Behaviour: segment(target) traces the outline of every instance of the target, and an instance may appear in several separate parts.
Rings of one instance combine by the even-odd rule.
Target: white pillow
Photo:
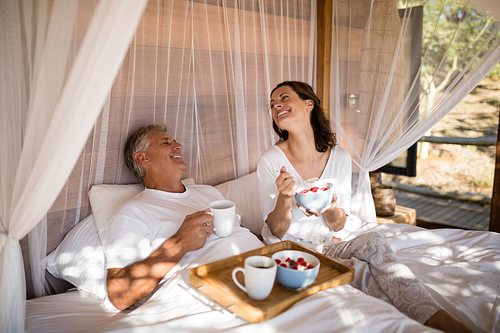
[[[144,190],[144,184],[119,185],[105,184],[100,184],[98,185],[93,185],[88,193],[91,206],[99,236],[103,247],[106,246],[107,233],[109,226],[109,221],[118,207],[124,202]],[[190,178],[182,179],[183,185],[191,185],[195,184],[194,179]]]
[[[114,212],[124,201],[141,192],[144,188],[143,184],[123,185],[104,185],[94,185],[89,192],[89,196],[93,213],[81,221],[71,229],[54,251],[45,258],[42,263],[50,274],[57,278],[65,280],[80,289],[95,295],[107,303],[105,259],[102,240],[104,240],[108,227],[108,223]],[[196,184],[192,178],[182,180],[185,185]]]
[[[54,277],[65,280],[77,287],[92,294],[96,295],[99,299],[104,300],[106,296],[106,288],[105,284],[106,274],[104,267],[105,262],[103,249],[94,222],[94,216],[91,214],[72,228],[53,252],[52,252],[44,259],[45,267]]]
[[[254,234],[260,237],[262,228],[264,223],[260,205],[257,174],[258,173],[254,172],[242,177],[231,181],[226,182],[216,186],[215,187],[226,199],[235,202],[236,206],[243,214],[241,222],[242,226],[250,230]]]
[[[133,197],[145,189],[143,184],[120,185],[100,184],[98,185],[93,185],[88,194],[98,233],[100,239],[103,247],[106,247],[106,238],[109,225],[109,221],[113,215],[114,211],[125,201]]]

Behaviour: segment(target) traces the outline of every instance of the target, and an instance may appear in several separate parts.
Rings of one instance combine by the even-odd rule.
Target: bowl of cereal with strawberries
[[[279,251],[273,254],[272,258],[277,264],[277,279],[284,288],[295,290],[305,288],[314,282],[318,274],[320,266],[320,262],[318,258],[311,254],[306,252],[294,250],[282,250],[284,251]]]
[[[333,185],[332,183],[323,181],[316,181],[314,182],[307,182],[297,187],[295,198],[298,204],[309,210],[315,210],[320,212],[328,206],[331,202],[334,194],[332,189]]]

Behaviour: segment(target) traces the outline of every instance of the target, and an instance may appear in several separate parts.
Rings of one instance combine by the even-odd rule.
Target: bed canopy
[[[129,0],[74,1],[58,0],[34,1],[6,0],[0,2],[0,127],[0,166],[0,331],[23,331],[26,293],[29,298],[55,292],[47,286],[41,260],[53,250],[68,230],[91,212],[86,192],[94,184],[109,183],[122,184],[138,182],[124,166],[121,148],[129,133],[139,126],[156,121],[166,122],[170,132],[184,147],[184,156],[189,167],[185,175],[205,184],[216,184],[254,172],[261,153],[275,142],[268,110],[268,96],[271,89],[282,80],[304,80],[315,87],[334,126],[339,143],[351,152],[354,167],[353,198],[356,213],[368,220],[375,218],[367,173],[381,167],[403,153],[468,94],[500,60],[499,22],[488,16],[483,29],[471,33],[467,24],[474,10],[466,10],[447,40],[435,37],[421,49],[422,57],[416,62],[408,61],[408,41],[418,27],[413,3],[403,6],[403,14],[399,14],[396,2],[387,0],[282,1],[278,0]],[[470,44],[455,63],[450,64],[445,52],[439,59],[431,50],[439,44],[450,47],[465,33],[471,34]],[[441,73],[450,66],[457,67],[444,92],[430,102],[425,99],[426,88],[443,80]],[[499,16],[500,11],[498,3],[478,0],[478,4]],[[429,82],[421,85],[420,78],[424,65],[434,69]],[[442,10],[455,1],[441,0]],[[439,24],[435,23],[433,33],[437,37]]]

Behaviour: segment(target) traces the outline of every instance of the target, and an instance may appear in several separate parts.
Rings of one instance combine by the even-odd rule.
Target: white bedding
[[[119,313],[104,309],[98,299],[81,291],[34,299],[27,302],[26,331],[31,332],[155,332],[161,331],[196,332],[228,331],[235,332],[430,332],[434,331],[405,317],[390,305],[362,293],[348,285],[325,290],[296,303],[293,307],[272,319],[259,324],[251,324],[234,316],[198,294],[190,288],[188,275],[191,265],[185,265],[181,271],[165,284],[142,306],[132,311]],[[375,225],[371,224],[351,234],[349,238],[371,227],[385,237],[403,262],[409,266],[421,280],[438,302],[449,312],[461,320],[475,332],[500,332],[500,234],[490,232],[449,229],[428,230],[408,225],[398,224]],[[206,256],[215,255],[211,250]]]

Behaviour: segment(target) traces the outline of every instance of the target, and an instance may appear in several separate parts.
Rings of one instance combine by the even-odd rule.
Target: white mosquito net
[[[0,4],[0,154],[0,331],[24,331],[25,298],[45,295],[50,292],[40,262],[75,224],[91,213],[87,192],[93,184],[107,183],[122,184],[138,182],[124,166],[121,150],[128,135],[137,127],[157,121],[166,122],[170,132],[184,147],[184,155],[189,167],[185,174],[200,183],[216,184],[254,172],[260,155],[275,142],[268,111],[269,91],[282,80],[301,80],[316,86],[316,0],[167,0],[163,1],[83,0],[2,0]],[[414,68],[410,78],[401,68],[405,38],[413,20],[400,19],[395,2],[333,0],[333,26],[329,113],[341,145],[352,153],[355,167],[354,195],[358,214],[370,220],[374,213],[366,173],[389,162],[402,153],[449,111],[480,81],[499,60],[498,22],[494,20],[473,42],[486,45],[460,57],[447,89],[424,108],[426,85],[419,85],[417,74],[424,75],[423,66]],[[448,66],[447,59],[426,55],[432,43],[422,49],[422,61],[435,65],[432,80],[442,83],[441,70]],[[498,4],[482,0],[491,11],[498,13]],[[432,41],[441,45],[453,45],[455,39]],[[463,32],[457,27],[452,37]],[[348,104],[352,93],[354,106]]]
[[[376,221],[368,174],[391,162],[395,165],[403,164],[407,149],[415,143],[462,100],[500,61],[499,22],[487,13],[460,1],[449,0],[427,1],[408,1],[375,0],[364,3],[357,1],[333,1],[333,24],[330,102],[330,113],[340,144],[350,152],[353,159],[353,213],[369,221]],[[498,10],[498,5],[492,9]]]
[[[137,127],[156,121],[166,121],[170,132],[184,147],[185,159],[189,166],[185,176],[194,178],[199,183],[216,184],[254,171],[259,155],[273,143],[267,107],[269,90],[282,80],[295,79],[312,83],[314,77],[315,27],[315,1],[109,1],[69,0],[37,1],[5,0],[0,2],[1,45],[0,52],[1,154],[6,157],[1,159],[0,222],[0,331],[23,331],[26,291],[29,297],[44,295],[49,292],[40,260],[55,248],[67,231],[91,212],[87,193],[91,185],[102,183],[133,183],[138,182],[124,166],[121,152],[125,138]]]

